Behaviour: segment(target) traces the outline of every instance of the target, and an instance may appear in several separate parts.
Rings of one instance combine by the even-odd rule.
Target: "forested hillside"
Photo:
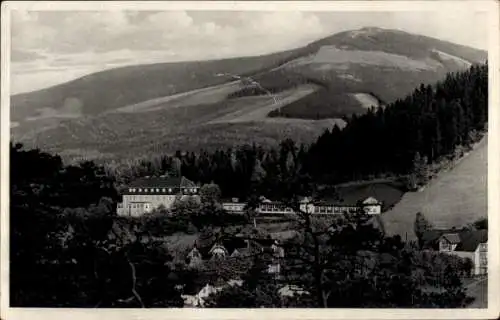
[[[297,145],[291,140],[283,141],[279,148],[264,148],[260,146],[250,145],[229,149],[221,149],[211,153],[202,150],[198,153],[178,151],[175,156],[161,156],[110,168],[122,183],[136,176],[162,174],[172,169],[173,164],[180,165],[183,175],[197,182],[215,182],[220,186],[224,195],[246,197],[254,187],[272,197],[278,188],[276,184],[287,176],[299,174],[303,179],[309,179],[321,184],[336,184],[348,181],[372,178],[378,176],[404,176],[419,170],[424,170],[427,164],[440,161],[443,157],[453,156],[457,146],[468,147],[481,136],[486,127],[488,112],[488,85],[487,64],[473,66],[465,72],[449,74],[445,80],[433,86],[421,86],[405,99],[398,100],[384,108],[372,109],[365,115],[351,117],[343,131],[336,127],[326,131],[311,146]]]
[[[58,154],[66,160],[121,160],[134,158],[138,155],[152,155],[162,152],[172,155],[177,149],[198,152],[201,147],[212,153],[218,149],[238,146],[249,138],[260,145],[276,148],[283,139],[291,139],[298,143],[311,144],[333,120],[343,126],[342,118],[365,114],[368,108],[383,106],[405,97],[421,84],[429,85],[444,79],[447,73],[467,70],[471,64],[486,62],[487,52],[397,30],[374,28],[363,28],[337,34],[296,49],[257,57],[247,57],[208,61],[198,61],[130,66],[99,72],[50,88],[11,97],[11,131],[16,140],[27,146]],[[251,76],[251,80],[240,81],[238,76]]]
[[[10,301],[12,307],[183,307],[179,286],[198,288],[192,283],[210,281],[222,275],[232,280],[234,268],[191,269],[186,267],[184,252],[152,237],[160,235],[169,236],[176,230],[188,233],[224,234],[225,211],[216,209],[211,198],[196,207],[188,203],[176,207],[175,219],[161,211],[133,221],[116,217],[117,188],[136,176],[170,173],[181,174],[200,183],[214,182],[220,185],[223,196],[239,196],[252,201],[257,194],[286,200],[311,191],[316,186],[384,175],[413,176],[418,180],[424,178],[426,164],[452,155],[458,146],[468,147],[484,133],[487,121],[487,65],[472,66],[467,72],[452,74],[435,86],[422,86],[407,98],[361,116],[352,117],[344,130],[336,128],[327,131],[311,146],[297,145],[291,140],[283,141],[279,148],[266,149],[255,145],[209,152],[191,153],[178,152],[175,156],[160,156],[137,163],[131,162],[125,167],[108,167],[107,171],[91,162],[68,166],[58,157],[35,150],[24,150],[21,145],[11,145],[10,204]],[[464,273],[463,260],[443,254],[424,255],[397,236],[388,238],[383,231],[368,224],[365,217],[348,216],[339,220],[333,231],[321,231],[321,238],[311,227],[311,221],[298,225],[299,235],[288,244],[283,273],[289,282],[299,284],[312,294],[286,302],[276,300],[277,286],[269,282],[260,268],[266,262],[257,258],[248,262],[240,272],[244,282],[242,287],[223,291],[211,297],[208,306],[225,307],[230,297],[232,306],[253,307],[299,306],[318,307],[465,307],[470,301],[460,279]],[[237,224],[259,236],[245,215]]]

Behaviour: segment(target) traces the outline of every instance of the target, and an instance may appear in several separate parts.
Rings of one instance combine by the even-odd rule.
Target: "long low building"
[[[356,204],[349,204],[349,205],[326,201],[314,201],[309,198],[302,199],[299,205],[299,209],[301,212],[319,215],[327,215],[353,213],[361,211],[367,214],[374,215],[380,214],[382,211],[382,203],[373,197],[369,197]],[[293,214],[297,211],[281,202],[262,198],[255,211],[259,214],[266,215],[280,215]],[[222,202],[222,208],[231,213],[238,214],[243,214],[247,207],[247,203],[241,202],[236,198]]]

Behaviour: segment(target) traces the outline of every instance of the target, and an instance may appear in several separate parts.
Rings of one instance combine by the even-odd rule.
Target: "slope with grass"
[[[370,105],[379,106],[403,97],[422,83],[433,83],[443,78],[446,73],[464,69],[469,63],[482,62],[487,58],[485,52],[438,40],[397,31],[374,28],[365,28],[356,31],[344,32],[297,49],[263,56],[209,61],[155,64],[118,68],[97,73],[54,87],[11,97],[12,132],[14,139],[23,143],[70,156],[82,156],[93,159],[103,157],[119,159],[155,151],[195,150],[201,146],[206,148],[239,144],[250,139],[257,143],[272,144],[289,137],[305,142],[314,140],[325,128],[347,115],[364,113]],[[277,104],[265,91],[253,89],[229,77],[218,77],[218,72],[250,75],[279,99]]]
[[[386,231],[390,234],[398,234],[409,239],[415,239],[413,228],[416,213],[421,211],[435,227],[442,228],[460,227],[487,215],[487,137],[483,139],[476,148],[460,160],[458,164],[449,171],[443,172],[430,182],[426,188],[419,192],[412,192],[406,193],[398,204],[391,210],[382,215]]]

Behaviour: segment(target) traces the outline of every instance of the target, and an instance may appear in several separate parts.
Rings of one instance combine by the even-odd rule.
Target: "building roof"
[[[372,197],[370,197],[366,198],[363,202],[363,204],[379,204],[379,202],[376,198]]]
[[[129,183],[128,187],[143,188],[150,188],[154,187],[161,188],[182,188],[197,187],[195,183],[184,177],[159,176],[161,177],[143,177],[135,180]]]
[[[456,230],[448,229],[432,229],[425,231],[422,236],[422,239],[424,248],[432,248],[437,249],[437,245],[438,245],[437,241],[443,234],[456,232]]]
[[[488,238],[488,230],[462,230],[448,229],[440,230],[438,229],[428,230],[429,231],[424,232],[422,239],[424,243],[424,248],[432,248],[437,249],[437,240],[445,236],[446,236],[449,242],[458,244],[455,251],[463,251],[472,252],[476,250],[479,244],[487,242]],[[459,238],[457,242],[457,237]]]
[[[188,254],[187,257],[192,259],[194,257],[201,257],[201,253],[199,251],[195,246]]]
[[[461,242],[461,241],[460,237],[458,233],[445,233],[439,238],[443,238],[446,239],[449,243],[453,244],[457,244]]]
[[[228,255],[228,251],[222,244],[216,243],[217,244],[213,245],[209,252],[209,254],[213,254],[216,250],[220,250],[224,252],[225,255]]]
[[[295,285],[286,285],[284,286],[278,290],[278,294],[283,297],[292,297],[295,295],[309,294],[308,293],[308,292],[299,286]]]
[[[230,198],[221,198],[221,203],[225,203],[238,204],[246,204],[246,202],[243,202],[239,200],[241,199],[234,197]]]
[[[460,242],[455,251],[465,251],[472,252],[476,250],[479,244],[488,242],[488,230],[473,230],[471,231],[465,231],[460,233]]]
[[[394,185],[389,183],[382,183],[371,183],[341,186],[337,189],[340,200],[336,201],[339,205],[343,204],[348,205],[355,205],[371,197],[374,198],[383,204],[383,209],[385,210],[399,201],[404,193],[404,192]]]

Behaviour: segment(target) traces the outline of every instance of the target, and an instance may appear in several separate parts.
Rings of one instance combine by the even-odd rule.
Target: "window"
[[[139,187],[138,192],[142,192],[142,188],[140,188]]]
[[[446,240],[442,240],[440,244],[440,247],[442,251],[451,251],[452,247],[450,243],[449,244]]]
[[[170,194],[172,192],[172,188],[169,188],[168,191]]]
[[[166,189],[164,188],[162,188],[162,192],[166,192]]]

